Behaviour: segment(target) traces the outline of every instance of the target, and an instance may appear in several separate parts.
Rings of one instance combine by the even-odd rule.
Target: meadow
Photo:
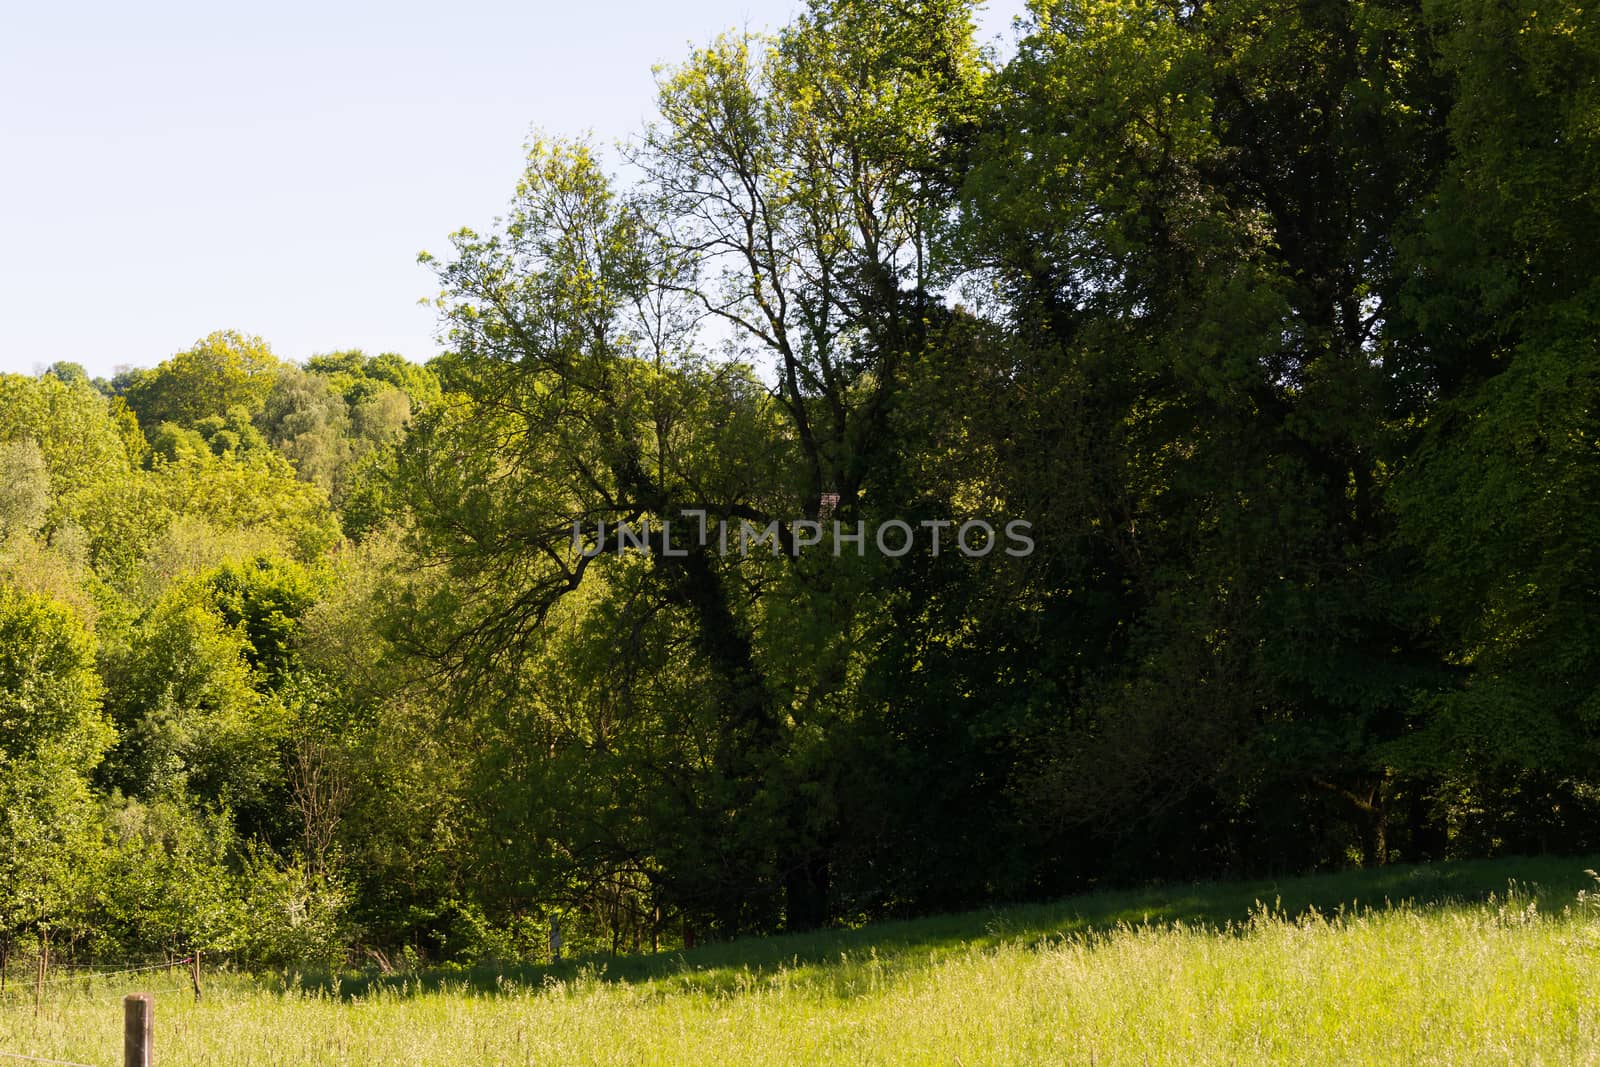
[[[1269,882],[1203,884],[1081,896],[1045,904],[722,944],[655,956],[581,959],[550,967],[313,979],[302,976],[209,973],[198,1005],[178,972],[55,983],[41,1013],[13,992],[0,1015],[0,1052],[107,1067],[121,1062],[121,994],[138,989],[156,993],[158,1065],[381,1064],[1028,1064],[1600,1064],[1600,912],[1591,860],[1546,858],[1416,866]]]

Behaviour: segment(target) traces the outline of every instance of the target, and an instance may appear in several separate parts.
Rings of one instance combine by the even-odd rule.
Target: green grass
[[[144,978],[157,994],[157,1064],[828,1064],[1600,1064],[1600,907],[1580,899],[1596,859],[1527,859],[1417,867],[1270,882],[1175,886],[815,934],[759,939],[646,958],[576,961],[559,967],[342,982],[335,990],[236,975],[211,975],[205,1001],[197,1006],[176,977]],[[26,1000],[0,1007],[0,1050],[109,1067],[120,1062],[120,994],[135,987],[112,980],[59,986],[38,1019]]]

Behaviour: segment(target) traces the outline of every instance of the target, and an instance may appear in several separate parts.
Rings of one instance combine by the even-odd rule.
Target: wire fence
[[[38,1063],[62,1065],[66,1067],[94,1067],[94,1065],[83,1064],[75,1061],[67,1061],[27,1055],[0,1050],[0,1057]]]
[[[195,961],[192,955],[172,961],[106,970],[99,970],[52,977],[40,982],[32,975],[10,983],[0,996],[0,1007],[31,1003],[42,992],[47,996],[53,993],[64,992],[63,987],[75,987],[87,993],[97,981],[188,966]],[[191,980],[186,972],[170,989],[162,988],[161,992],[175,992],[190,988]],[[91,999],[119,999],[123,993],[102,993]],[[18,1055],[0,1051],[0,1056],[13,1056]]]
[[[83,964],[64,964],[53,962],[48,963],[48,971],[53,972],[65,971],[70,973],[47,979],[47,983],[79,980],[173,968],[190,964],[195,958],[191,955],[166,961],[144,964],[118,963]],[[23,968],[14,966],[9,969],[10,982],[32,981],[35,972],[31,967]]]
[[[140,1063],[148,1063],[150,993],[168,994],[186,990],[191,982],[196,999],[200,996],[198,954],[151,963],[123,964],[70,965],[71,973],[45,978],[46,972],[35,971],[30,980],[17,981],[0,996],[0,1004],[8,1008],[19,1002],[35,1001],[35,1011],[46,1003],[47,990],[66,993],[61,987],[70,985],[80,987],[82,995],[73,997],[78,1003],[123,1002],[127,1015],[128,1063],[134,1063],[134,1001],[142,1002],[144,1006],[139,1025],[144,1035],[145,1051]],[[147,981],[139,982],[143,989],[139,994],[127,994],[123,989],[91,991],[95,983],[159,971],[178,972],[179,982],[169,987],[163,982],[154,987]],[[0,1049],[0,1067],[9,1062],[49,1064],[61,1067],[97,1067],[92,1064]],[[192,972],[180,970],[191,965],[196,969]],[[51,969],[69,969],[60,965],[51,965]]]
[[[170,969],[191,964],[195,957],[190,956],[168,962],[106,971],[97,971],[86,974],[60,976],[44,981],[46,985],[69,982],[76,982],[165,969]]]

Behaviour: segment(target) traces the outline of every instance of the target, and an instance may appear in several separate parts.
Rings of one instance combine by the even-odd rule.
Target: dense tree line
[[[536,138],[506,217],[432,258],[446,352],[425,366],[349,351],[287,364],[257,338],[218,332],[154,368],[92,381],[74,364],[0,379],[0,956],[41,948],[106,957],[212,950],[255,965],[540,956],[557,921],[569,945],[619,949],[1056,894],[1096,884],[1600,846],[1600,351],[1600,27],[1592,10],[1470,0],[1180,4],[1116,0],[1040,4],[1004,64],[979,48],[963,0],[818,0],[776,35],[728,34],[661,72],[655,120],[624,147],[617,174],[587,142]],[[1012,517],[1031,522],[1031,554],[859,550],[838,532],[898,520],[926,532]],[[684,518],[777,531],[770,552],[724,552],[709,538],[601,544],[599,530]]]

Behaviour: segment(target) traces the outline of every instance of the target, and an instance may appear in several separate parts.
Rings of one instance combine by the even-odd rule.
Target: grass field
[[[1584,871],[1600,860],[1529,859],[1417,867],[1270,882],[1175,886],[801,936],[754,939],[654,957],[576,961],[553,968],[342,982],[336,990],[237,975],[211,974],[203,1004],[166,976],[61,983],[36,1019],[31,1001],[9,1000],[0,1011],[0,1051],[106,1067],[121,1064],[121,994],[141,988],[156,992],[158,1066],[264,1064],[961,1064],[1600,1064],[1600,906],[1579,894],[1598,887]]]

